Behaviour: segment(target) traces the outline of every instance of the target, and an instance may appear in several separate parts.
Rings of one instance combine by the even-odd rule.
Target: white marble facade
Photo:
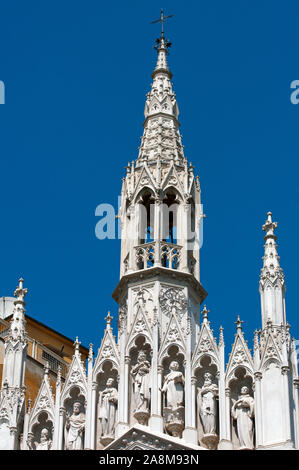
[[[47,366],[36,402],[25,407],[26,391],[24,385],[27,347],[24,318],[26,290],[21,279],[15,294],[13,320],[6,341],[0,404],[0,448],[29,450],[132,449],[299,449],[298,373],[295,341],[291,339],[285,311],[285,283],[277,252],[275,229],[277,225],[269,212],[264,226],[265,252],[260,278],[262,330],[255,332],[253,353],[249,349],[242,330],[242,322],[237,318],[235,340],[226,365],[224,335],[221,327],[217,342],[211,330],[207,307],[200,307],[207,294],[200,282],[199,235],[203,216],[200,184],[185,156],[179,129],[177,101],[171,83],[172,76],[167,63],[168,42],[162,35],[157,42],[157,64],[152,75],[153,83],[146,100],[144,130],[137,160],[128,165],[122,188],[122,202],[119,213],[122,229],[120,280],[112,295],[119,305],[117,341],[111,327],[112,316],[108,314],[103,338],[95,358],[91,344],[86,370],[81,360],[77,338],[72,363],[64,382],[58,372],[55,395],[50,387]],[[176,208],[165,233],[165,208],[174,204]],[[186,229],[189,222],[195,233],[195,241],[191,244]],[[145,208],[145,219],[140,207]]]

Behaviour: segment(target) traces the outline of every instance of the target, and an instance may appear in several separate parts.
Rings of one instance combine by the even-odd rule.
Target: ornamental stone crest
[[[101,353],[102,357],[104,357],[105,358],[114,356],[114,352],[112,346],[108,344],[106,344],[103,348]]]
[[[51,407],[51,405],[48,396],[45,394],[43,394],[40,398],[37,406],[38,410],[47,409]]]
[[[207,333],[204,333],[204,334],[201,339],[199,346],[199,351],[202,352],[207,352],[213,349],[212,346],[212,344],[209,337]]]
[[[235,350],[232,362],[232,367],[241,364],[243,364],[249,361],[244,350],[241,344],[239,344],[238,346],[237,344],[236,350]]]
[[[182,289],[176,288],[162,288],[159,298],[162,313],[169,317],[170,317],[171,313],[175,315],[181,320],[186,311],[187,305],[187,300],[185,295]]]
[[[82,382],[82,377],[81,372],[78,365],[74,365],[73,368],[69,381],[73,384],[77,384],[81,382]]]

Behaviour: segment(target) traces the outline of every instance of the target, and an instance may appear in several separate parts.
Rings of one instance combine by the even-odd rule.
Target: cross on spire
[[[237,327],[237,330],[242,330],[242,324],[245,322],[240,320],[240,316],[238,314],[237,319],[237,321],[233,323],[235,323]]]
[[[203,322],[205,322],[205,324],[208,320],[208,315],[210,311],[208,310],[206,305],[204,305],[202,312],[203,318]]]
[[[106,328],[109,329],[111,328],[111,323],[113,319],[113,316],[111,316],[111,312],[109,310],[106,319],[105,317],[106,324]]]
[[[170,15],[166,16],[164,15],[164,11],[165,10],[161,9],[161,13],[160,18],[151,22],[151,24],[160,23],[161,23],[161,37],[164,37],[164,22],[168,19],[174,16],[175,15]]]

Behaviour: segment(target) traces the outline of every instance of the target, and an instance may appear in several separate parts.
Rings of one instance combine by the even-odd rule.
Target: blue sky
[[[1,172],[0,195],[1,220],[0,241],[0,295],[12,295],[19,276],[23,276],[29,291],[27,298],[27,313],[72,338],[78,335],[85,346],[91,341],[98,347],[103,334],[104,318],[109,309],[116,318],[117,306],[111,296],[119,278],[119,241],[99,241],[95,236],[95,207],[102,202],[116,204],[127,162],[136,158],[142,130],[145,95],[149,90],[155,60],[154,41],[159,33],[159,26],[150,24],[164,7],[166,14],[175,14],[166,27],[167,36],[173,43],[169,60],[178,101],[185,154],[200,176],[205,214],[204,243],[201,252],[201,281],[208,293],[207,303],[215,335],[223,324],[228,351],[233,340],[237,313],[245,320],[244,329],[250,344],[254,329],[260,327],[260,304],[258,282],[264,243],[261,228],[270,209],[278,222],[279,252],[287,283],[287,317],[292,326],[291,334],[299,338],[299,325],[297,307],[299,251],[297,247],[298,229],[299,107],[290,103],[290,82],[299,78],[299,4],[294,0],[244,0],[148,1],[116,0],[112,3],[100,1],[12,1],[1,4],[0,25],[0,78],[6,85],[6,104],[0,106],[0,140]]]

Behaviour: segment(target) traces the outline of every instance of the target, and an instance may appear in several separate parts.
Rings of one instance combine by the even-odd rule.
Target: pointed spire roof
[[[168,65],[167,58],[171,44],[165,37],[163,27],[162,28],[161,36],[156,41],[157,61],[152,76],[153,81],[151,86],[151,90],[147,95],[144,113],[145,117],[144,128],[144,132],[141,141],[141,145],[139,149],[138,163],[147,161],[154,162],[171,160],[182,163],[185,159],[183,147],[179,130],[179,124],[178,120],[179,112],[175,94],[173,90],[171,81],[172,75]],[[162,10],[160,19],[155,21],[163,24],[166,18]]]
[[[13,316],[12,321],[10,325],[10,332],[8,338],[9,341],[15,342],[19,340],[25,341],[25,302],[24,300],[28,290],[27,288],[24,288],[24,279],[20,277],[19,283],[14,293],[15,298],[14,305]]]
[[[269,279],[273,282],[277,276],[283,280],[284,277],[283,272],[280,266],[280,258],[277,252],[277,245],[276,243],[277,237],[275,234],[275,230],[278,224],[272,221],[272,213],[268,211],[267,215],[267,219],[265,223],[262,227],[262,229],[265,233],[264,239],[265,243],[264,247],[265,251],[263,259],[263,266],[261,272],[261,281],[265,281],[265,279]]]
[[[157,51],[158,54],[156,66],[152,74],[152,78],[154,79],[157,73],[162,73],[166,74],[169,78],[172,78],[172,74],[169,68],[167,60],[168,50],[171,45],[169,41],[165,39],[163,34],[160,38],[156,39],[156,45],[154,46]]]

